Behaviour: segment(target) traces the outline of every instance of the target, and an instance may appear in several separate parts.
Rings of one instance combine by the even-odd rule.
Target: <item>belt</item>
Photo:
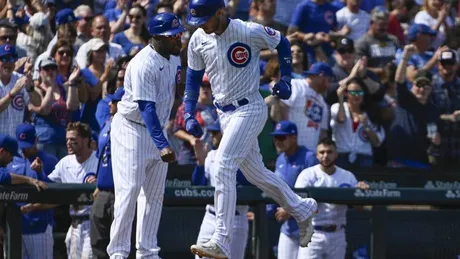
[[[324,226],[314,226],[314,230],[326,232],[335,232],[341,229],[344,229],[345,227],[345,225],[326,225]]]
[[[133,123],[143,127],[146,128],[146,125],[145,124],[134,121],[125,117],[125,119]]]
[[[86,221],[90,220],[90,216],[88,215],[83,215],[81,216],[71,216],[72,222],[71,220],[71,225],[74,227],[76,227]]]
[[[239,100],[236,102],[238,106],[233,105],[235,104],[230,104],[223,106],[220,105],[216,102],[214,102],[215,107],[222,111],[223,112],[228,112],[236,110],[239,107],[249,104],[249,100],[246,98]]]
[[[216,215],[214,210],[213,210],[209,208],[208,209],[207,211],[211,214],[215,216]],[[235,214],[235,216],[239,216],[240,214],[236,209]]]

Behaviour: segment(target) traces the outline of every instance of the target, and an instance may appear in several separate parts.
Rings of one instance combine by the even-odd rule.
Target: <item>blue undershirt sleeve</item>
[[[198,100],[199,92],[205,70],[196,71],[189,68],[187,68],[186,82],[184,98],[184,107],[185,113],[194,114],[196,108],[196,104]]]
[[[155,104],[154,102],[138,100],[138,105],[141,112],[141,115],[144,121],[149,133],[153,140],[156,147],[160,150],[164,148],[169,146],[169,144],[165,136],[164,136],[162,128],[159,120],[157,116]]]
[[[289,41],[282,34],[281,37],[280,42],[276,48],[278,52],[278,61],[279,61],[281,77],[287,76],[290,77],[292,76],[292,60],[291,47]]]

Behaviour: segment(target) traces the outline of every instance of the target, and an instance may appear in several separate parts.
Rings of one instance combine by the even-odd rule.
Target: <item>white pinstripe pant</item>
[[[87,220],[77,225],[77,227],[70,226],[68,231],[66,235],[65,242],[67,250],[68,259],[92,259],[92,252],[90,234],[90,220]]]
[[[229,258],[233,258],[230,253],[231,251],[230,247],[234,214],[236,203],[236,172],[239,167],[247,179],[247,180],[265,192],[298,221],[304,221],[312,212],[311,204],[313,200],[309,199],[302,200],[299,196],[295,194],[287,184],[282,179],[266,168],[263,163],[258,144],[257,139],[265,124],[268,112],[267,107],[259,92],[255,93],[245,98],[249,99],[249,104],[239,107],[236,111],[224,113],[218,110],[223,133],[223,137],[216,154],[216,163],[218,167],[216,175],[216,181],[214,203],[216,208],[217,222],[216,230],[212,238]]]
[[[296,259],[298,255],[299,249],[299,238],[297,237],[290,237],[285,234],[281,232],[280,235],[278,245],[278,253],[277,258],[280,259]]]
[[[233,229],[233,236],[232,240],[231,249],[232,259],[244,259],[248,236],[249,227],[247,215],[248,208],[244,209],[238,210],[239,214],[234,216]],[[197,244],[204,244],[210,240],[215,230],[216,226],[216,216],[208,211],[209,206],[214,210],[213,206],[208,205],[203,221],[201,225],[199,234],[197,240]],[[200,259],[196,254],[195,259]],[[201,259],[208,259],[210,258],[205,257]]]
[[[302,248],[302,246],[299,250],[298,259],[344,259],[346,254],[346,246],[347,248],[346,235],[344,229],[335,232],[331,232],[315,231],[309,244],[308,247]]]
[[[107,251],[111,258],[127,258],[130,251],[132,225],[137,201],[137,211],[136,258],[160,258],[158,254],[160,250],[157,244],[157,233],[162,210],[164,193],[168,164],[154,159],[154,155],[157,150],[146,128],[128,121],[121,114],[116,114],[113,119],[112,126],[111,142],[113,175],[115,187],[114,220],[111,226],[110,239]]]
[[[53,259],[53,250],[54,242],[52,228],[49,224],[46,231],[42,233],[32,234],[22,234],[22,259]]]

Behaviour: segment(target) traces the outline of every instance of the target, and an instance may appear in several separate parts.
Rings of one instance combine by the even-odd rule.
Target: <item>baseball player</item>
[[[315,154],[303,146],[298,145],[297,133],[298,134],[296,125],[290,121],[282,121],[276,124],[275,129],[271,134],[274,139],[275,146],[279,155],[276,161],[276,167],[275,174],[279,176],[292,188],[293,188],[299,174],[304,169],[318,164]],[[284,209],[279,207],[275,204],[271,204],[267,206],[267,214],[275,217],[278,222],[283,222],[278,244],[278,259],[288,259],[297,258],[299,246],[299,229],[296,222]]]
[[[53,171],[48,177],[51,181],[61,183],[96,183],[95,173],[97,169],[98,160],[94,152],[91,147],[92,132],[88,125],[78,122],[73,122],[68,124],[66,132],[67,147],[69,155],[60,160]],[[67,233],[65,240],[67,251],[67,255],[69,259],[78,258],[92,258],[92,253],[90,235],[90,224],[89,217],[91,206],[83,205],[85,206],[70,206],[70,215],[72,219],[72,223]],[[27,211],[41,210],[54,207],[57,205],[43,204],[27,204]]]
[[[153,36],[150,44],[142,49],[130,62],[126,71],[124,85],[125,94],[117,106],[118,110],[112,121],[111,148],[115,192],[114,219],[111,227],[110,240],[107,251],[111,258],[126,258],[130,251],[130,240],[133,220],[137,200],[137,233],[136,237],[137,257],[148,258],[159,258],[158,254],[160,249],[157,244],[157,233],[161,214],[168,164],[175,161],[175,155],[166,138],[166,126],[168,122],[175,95],[176,84],[180,83],[181,71],[181,60],[177,55],[181,54],[181,33],[186,30],[181,24],[179,18],[170,13],[160,13],[152,18],[148,25],[150,34]]]
[[[48,175],[54,170],[58,160],[55,156],[46,152],[42,150],[38,150],[37,145],[38,137],[37,139],[36,131],[34,126],[30,124],[25,123],[17,126],[16,129],[16,137],[18,145],[22,152],[23,157],[27,159],[31,164],[38,158],[43,164],[43,170],[46,175]]]
[[[22,217],[22,258],[27,259],[53,259],[53,248],[54,242],[52,229],[54,225],[53,214],[53,210],[49,209],[40,211],[29,212],[25,203],[17,203],[23,212]],[[41,162],[35,161],[32,164],[27,160],[21,157],[15,156],[10,164],[8,164],[7,169],[10,172],[18,175],[27,176],[31,178],[47,181],[47,178],[42,169],[43,165]]]
[[[189,133],[197,137],[202,135],[202,130],[194,115],[202,78],[205,71],[209,78],[223,133],[222,139],[216,154],[215,206],[216,210],[216,229],[210,241],[206,243],[191,246],[192,253],[213,258],[232,258],[231,253],[232,230],[236,200],[236,172],[239,167],[250,182],[263,190],[295,218],[299,224],[300,246],[307,246],[312,234],[310,220],[316,210],[316,201],[312,199],[300,199],[280,177],[265,168],[258,147],[257,137],[264,127],[268,114],[266,105],[258,90],[260,77],[259,64],[259,56],[261,49],[277,50],[280,65],[281,79],[273,88],[273,94],[283,99],[288,99],[291,94],[290,75],[292,74],[290,45],[287,39],[275,30],[258,24],[229,19],[225,14],[223,0],[192,0],[189,4],[189,14],[186,21],[191,25],[199,27],[191,37],[188,49],[187,83],[184,98],[186,129]]]
[[[334,76],[332,69],[326,63],[318,62],[313,64],[307,72],[307,79],[292,79],[292,96],[288,99],[279,101],[281,114],[288,114],[288,119],[296,124],[298,128],[298,138],[299,144],[304,146],[310,150],[315,151],[317,146],[318,141],[327,137],[327,132],[329,125],[329,109],[322,94],[326,91],[329,84],[329,79]]]
[[[205,160],[205,164],[196,166],[192,176],[192,185],[208,185],[215,186],[216,171],[217,167],[215,164],[217,149],[222,138],[222,135],[219,120],[214,123],[206,127],[211,136],[213,150],[208,152]],[[233,224],[233,238],[231,248],[232,259],[244,259],[248,237],[249,226],[247,215],[249,208],[247,205],[236,206]],[[210,240],[216,228],[216,218],[215,207],[212,205],[206,205],[206,211],[200,230],[197,241],[198,244],[204,244]],[[243,185],[250,185],[240,170],[237,171],[237,183]],[[199,259],[198,254],[194,258]]]
[[[342,205],[323,203],[318,203],[318,213],[313,219],[314,233],[311,242],[307,248],[300,248],[297,259],[310,258],[321,258],[344,259],[346,254],[346,234],[345,232],[347,205]],[[320,164],[303,170],[298,177],[294,188],[319,187],[330,187],[356,188],[366,189],[370,187],[364,182],[358,182],[354,174],[335,165],[335,162],[338,157],[335,144],[331,139],[324,139],[318,143],[316,154]]]

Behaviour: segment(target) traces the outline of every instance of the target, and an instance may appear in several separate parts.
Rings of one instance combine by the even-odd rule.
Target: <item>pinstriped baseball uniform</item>
[[[258,90],[259,86],[259,56],[261,49],[268,49],[274,50],[280,41],[280,33],[270,28],[253,23],[247,23],[240,20],[230,20],[228,27],[221,35],[211,34],[207,35],[202,29],[198,29],[191,37],[188,49],[188,66],[193,70],[199,71],[204,69],[208,75],[215,99],[219,106],[225,106],[231,104],[237,105],[237,101],[247,98],[248,104],[239,107],[233,111],[223,112],[218,109],[223,136],[216,155],[217,170],[215,187],[216,229],[211,240],[218,245],[227,256],[231,258],[231,245],[232,229],[236,203],[236,172],[239,167],[248,181],[260,188],[284,208],[299,221],[304,221],[312,213],[310,205],[313,201],[309,199],[303,200],[292,191],[286,183],[264,166],[259,150],[257,139],[267,119],[267,107]]]
[[[22,89],[13,99],[4,111],[0,111],[0,134],[6,134],[10,136],[15,136],[15,132],[17,125],[23,123],[26,109],[29,102],[29,96],[25,89]],[[17,80],[23,76],[23,75],[13,71],[9,84],[5,85],[0,81],[0,99],[7,95],[11,90],[14,86]]]
[[[250,207],[246,205],[236,206],[236,211],[238,211],[238,215],[234,215],[233,229],[231,249],[232,259],[244,259],[245,252],[248,238],[249,225],[248,222],[247,213]],[[197,241],[198,244],[203,244],[210,240],[216,227],[215,207],[212,205],[206,205],[206,212],[202,223]],[[208,179],[211,186],[215,186],[217,167],[215,163],[217,150],[211,150],[207,155],[205,162],[205,177]],[[194,259],[200,259],[197,254]],[[207,257],[202,259],[208,259]]]
[[[73,217],[84,218],[83,222],[75,226],[70,226],[65,239],[67,250],[68,259],[81,258],[92,258],[92,253],[90,237],[90,224],[89,217],[91,206],[80,206],[79,210],[75,210],[73,206],[70,207],[70,216]],[[98,165],[98,160],[94,151],[91,156],[84,162],[80,164],[74,155],[69,155],[60,160],[53,171],[48,177],[51,181],[61,183],[82,183],[85,176],[89,173],[95,173]]]
[[[139,100],[155,102],[157,115],[163,130],[169,118],[175,95],[175,88],[177,81],[177,76],[180,72],[180,58],[172,55],[169,60],[161,56],[150,46],[146,46],[132,59],[127,68],[124,87],[125,93],[122,99],[118,104],[118,113],[113,117],[111,139],[112,161],[115,190],[114,218],[110,234],[111,240],[107,250],[111,258],[127,258],[130,251],[130,240],[135,209],[137,200],[137,256],[142,256],[146,258],[158,258],[159,248],[157,244],[157,233],[161,214],[167,170],[167,164],[160,159],[160,152],[155,145],[143,121],[137,102]],[[164,129],[164,135],[167,135]]]
[[[308,247],[299,249],[298,259],[311,258],[319,258],[344,259],[346,252],[346,236],[344,227],[346,224],[347,205],[343,205],[324,203],[318,203],[318,214],[314,217],[312,223],[316,227],[311,242]],[[320,165],[317,165],[306,169],[301,172],[296,181],[295,188],[304,188],[312,186],[317,187],[341,187],[346,188],[355,187],[358,182],[354,174],[337,166],[334,174],[329,175],[322,171]],[[319,226],[329,226],[334,225],[338,226],[336,231],[332,232],[327,232],[316,229]]]
[[[292,85],[292,92],[291,97],[287,100],[280,100],[289,107],[288,119],[296,124],[298,131],[298,144],[306,147],[310,150],[315,152],[321,131],[323,129],[327,130],[329,121],[328,119],[329,115],[329,109],[322,95],[313,90],[307,82],[306,79],[292,79],[291,83]]]

